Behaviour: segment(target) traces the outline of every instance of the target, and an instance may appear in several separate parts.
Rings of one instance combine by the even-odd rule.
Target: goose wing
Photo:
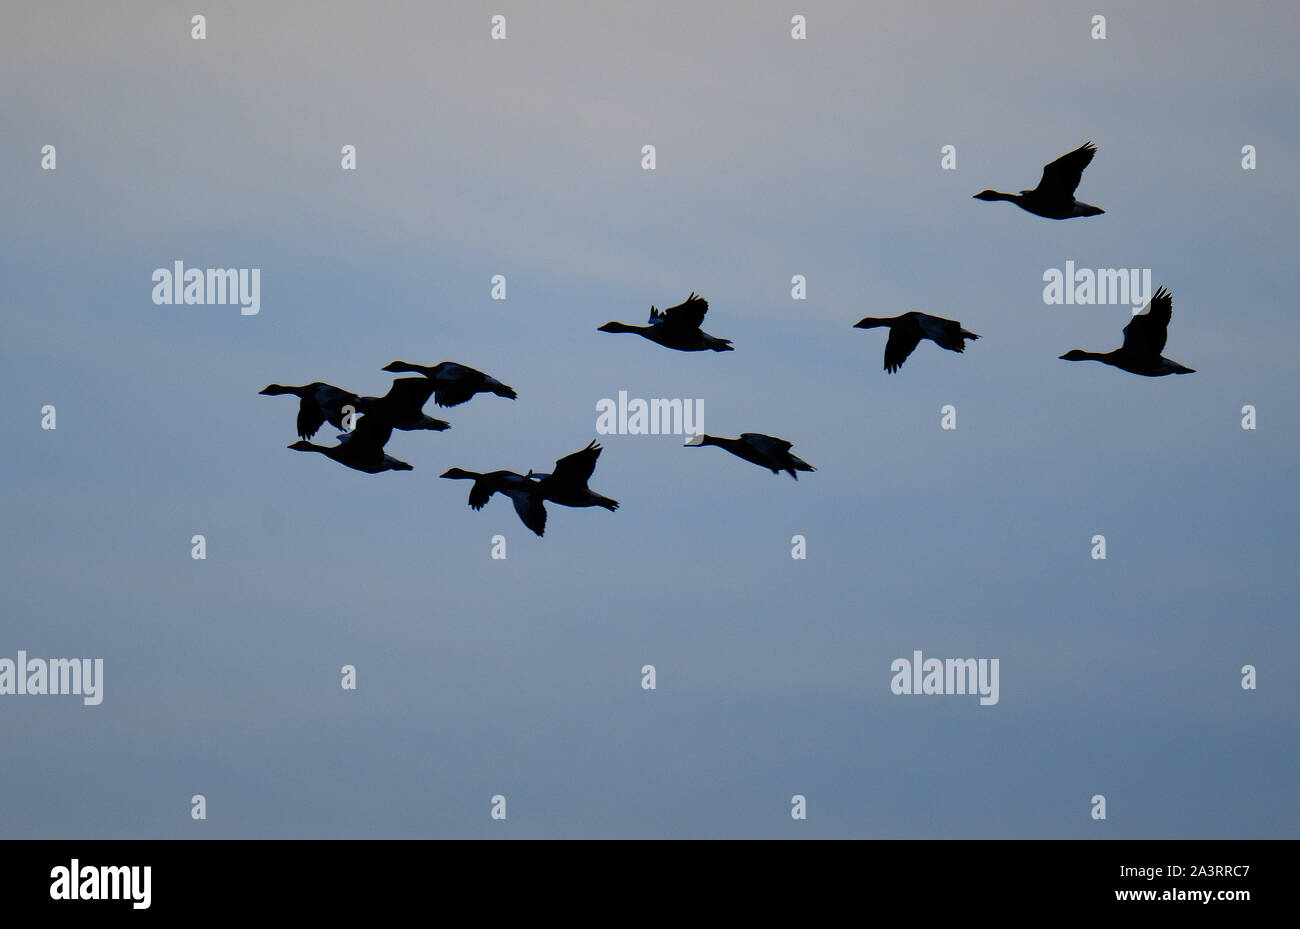
[[[351,405],[355,413],[359,405],[359,396],[349,391],[330,385],[321,385],[314,394],[314,399],[319,415],[333,426],[340,429],[344,428],[343,421],[343,407]]]
[[[299,436],[304,439],[312,438],[317,432],[325,420],[325,415],[320,406],[313,397],[303,397],[300,402],[296,425]]]
[[[1090,140],[1077,149],[1046,165],[1036,191],[1045,194],[1049,193],[1073,198],[1074,193],[1080,183],[1083,170],[1090,164],[1097,150]]]
[[[485,475],[474,481],[469,492],[468,503],[470,507],[476,511],[482,509],[499,488],[493,481],[489,480],[489,476]]]
[[[527,481],[523,476],[511,471],[503,470],[490,472],[479,477],[472,485],[468,502],[473,509],[479,510],[488,502],[493,494],[498,492],[507,493],[513,488],[524,485]]]
[[[435,400],[438,406],[445,407],[450,407],[462,404],[471,399],[477,391],[473,386],[462,383],[447,385],[438,385],[434,391]]]
[[[591,477],[602,449],[594,440],[586,448],[557,460],[551,478],[557,483],[584,486]]]
[[[419,412],[437,387],[436,382],[426,377],[395,378],[386,395],[382,398],[388,408],[408,410],[413,413]]]
[[[678,330],[691,330],[700,328],[708,309],[708,303],[706,299],[698,296],[692,291],[686,300],[675,306],[667,308],[662,311],[663,325]]]
[[[920,325],[910,325],[900,324],[890,327],[890,334],[885,347],[884,360],[884,367],[890,373],[896,372],[917,346],[923,335]]]
[[[1123,350],[1130,353],[1158,357],[1164,349],[1167,339],[1167,329],[1172,317],[1172,295],[1164,287],[1160,287],[1148,303],[1124,328]]]
[[[524,525],[540,537],[544,535],[547,513],[544,506],[544,501],[539,497],[522,490],[504,491],[511,497],[516,511]]]

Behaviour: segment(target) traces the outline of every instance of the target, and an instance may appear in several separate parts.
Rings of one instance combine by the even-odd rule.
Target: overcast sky
[[[1287,3],[888,3],[534,4],[37,4],[0,13],[2,366],[6,396],[0,654],[104,659],[103,704],[68,696],[0,696],[0,834],[9,837],[1296,837],[1298,541],[1296,363],[1297,7]],[[326,381],[367,395],[385,392],[391,360],[477,366],[519,391],[432,413],[452,422],[447,433],[395,433],[387,449],[416,470],[368,476],[293,450],[295,400],[257,395],[264,385]],[[1128,307],[1044,305],[1042,274],[1070,260],[1082,268],[1147,268],[1175,299],[1166,355],[1197,373],[1151,380],[1059,354],[1118,347]],[[476,514],[446,468],[543,470],[596,437],[605,445],[591,487],[621,502],[618,512],[552,506],[545,539],[528,532],[500,496]],[[627,395],[702,399],[708,433],[779,435],[818,470],[796,482],[680,436],[596,436],[596,402]],[[1091,139],[1099,150],[1077,193],[1106,214],[1056,223],[971,194],[1034,187],[1045,163]],[[189,267],[261,268],[261,308],[154,305],[151,274],[179,259]],[[1000,700],[891,694],[891,661],[923,655],[1000,660]],[[681,353],[596,327],[681,301],[693,289],[711,301],[705,331],[734,341],[734,353]],[[924,342],[896,375],[881,370],[886,332],[853,330],[856,320],[910,310],[957,319],[982,337],[959,356]],[[495,12],[507,16],[507,40],[488,37]],[[190,38],[193,12],[207,15],[207,39]],[[792,14],[807,16],[807,40],[790,38]],[[495,794],[508,798],[505,823],[488,816]],[[357,691],[340,688],[342,665],[357,667]],[[792,795],[807,797],[807,821],[790,818]],[[489,298],[494,274],[507,277],[507,300]],[[807,300],[790,299],[794,274],[807,276]],[[357,171],[340,169],[345,144],[357,146]],[[192,795],[205,795],[207,821],[190,818]],[[1257,666],[1258,690],[1241,688],[1244,664]],[[1089,38],[1096,12],[1107,16],[1105,41]],[[43,405],[56,406],[57,429],[40,429]],[[191,559],[192,535],[206,536],[207,559]],[[942,146],[956,146],[956,170],[940,168]],[[644,664],[656,666],[657,690],[641,689]]]

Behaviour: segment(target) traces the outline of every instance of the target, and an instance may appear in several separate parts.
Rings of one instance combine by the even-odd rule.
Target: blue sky
[[[105,701],[3,696],[0,834],[12,837],[1294,837],[1297,833],[1297,417],[1295,7],[1140,4],[804,5],[809,39],[791,41],[789,5],[727,3],[593,11],[580,4],[427,5],[205,4],[208,39],[190,40],[189,11],[147,3],[91,10],[60,3],[4,11],[0,76],[5,83],[0,267],[6,421],[3,656],[103,657]],[[702,398],[707,432],[785,437],[818,471],[795,482],[674,436],[608,436],[591,486],[622,503],[617,513],[551,507],[546,539],[532,537],[501,498],[475,514],[446,468],[541,470],[595,438],[596,402],[628,396]],[[292,451],[294,403],[256,395],[265,384],[322,381],[382,394],[397,360],[472,364],[515,387],[517,402],[484,396],[445,412],[448,433],[396,433],[387,450],[417,470],[368,476]],[[1041,274],[1070,260],[1080,267],[1147,267],[1175,296],[1167,354],[1198,373],[1153,380],[1056,356],[1118,346],[1125,307],[1043,305]],[[1100,149],[1078,192],[1104,216],[1054,223],[971,194],[1034,186],[1044,163],[1091,138]],[[1000,702],[890,694],[892,659],[925,656],[1000,658]],[[153,305],[151,273],[179,258],[192,267],[260,267],[262,308]],[[711,301],[705,330],[735,341],[733,353],[682,354],[595,327],[680,301],[693,289]],[[884,335],[851,324],[916,309],[959,320],[982,337],[959,356],[923,343],[895,376],[881,371]],[[489,13],[507,15],[508,40],[488,39]],[[358,171],[339,170],[341,145],[357,145]],[[807,275],[808,300],[790,300],[791,275]],[[57,145],[58,170],[39,170],[43,144]],[[489,299],[491,275],[507,276],[508,300]],[[357,692],[339,688],[341,665],[357,666]],[[1094,12],[1108,15],[1106,40],[1088,38]],[[1257,665],[1259,689],[1241,690],[1241,665]],[[507,796],[508,820],[488,818],[492,795]],[[657,145],[658,169],[641,171],[641,145]],[[1107,535],[1107,560],[1088,557],[1094,533]],[[791,535],[807,536],[808,559],[790,559]],[[794,793],[808,797],[808,820],[790,819]],[[42,405],[57,406],[58,429],[40,430]],[[190,559],[192,534],[207,536],[207,560]],[[957,407],[958,429],[939,429],[942,405]],[[207,797],[207,821],[189,818],[194,793]],[[1240,429],[1242,405],[1257,406],[1258,429]],[[1107,796],[1107,821],[1088,816],[1095,793]],[[645,663],[657,666],[657,691],[639,687]],[[957,146],[957,170],[939,169],[945,144]],[[507,536],[508,558],[488,557],[496,533]],[[1257,146],[1258,169],[1241,170],[1245,144]]]

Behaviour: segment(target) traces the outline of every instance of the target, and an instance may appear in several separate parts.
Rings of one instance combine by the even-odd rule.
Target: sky
[[[0,656],[103,658],[103,703],[88,707],[76,696],[0,694],[0,836],[31,838],[1295,838],[1299,831],[1296,363],[1297,7],[1286,3],[897,3],[529,4],[205,3],[206,39],[192,39],[191,10],[160,2],[85,6],[53,2],[0,12],[1,316],[5,423]],[[471,364],[519,391],[439,411],[446,433],[395,432],[386,450],[415,469],[368,476],[296,451],[293,400],[257,395],[264,385],[319,381],[381,395],[393,360]],[[1118,347],[1129,307],[1044,304],[1043,273],[1069,261],[1082,268],[1147,268],[1175,299],[1166,354],[1197,373],[1150,379],[1058,355]],[[605,446],[590,486],[621,503],[617,512],[552,506],[545,538],[532,536],[500,496],[476,513],[445,469],[541,471],[596,438]],[[706,433],[779,435],[818,470],[795,481],[676,435],[596,435],[596,404],[619,396],[702,400]],[[1099,147],[1077,193],[1105,214],[1056,223],[972,194],[1034,187],[1044,164],[1090,139]],[[260,268],[261,307],[153,304],[151,274],[180,259],[187,267]],[[734,341],[735,352],[682,353],[596,327],[679,302],[692,290],[710,300],[704,330]],[[892,661],[924,657],[999,659],[1000,699],[892,693]],[[958,355],[924,342],[896,375],[881,370],[885,333],[852,323],[915,309],[958,320],[982,337]],[[341,169],[342,146],[356,146],[356,170]]]

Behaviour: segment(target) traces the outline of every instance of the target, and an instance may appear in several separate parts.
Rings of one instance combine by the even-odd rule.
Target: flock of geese
[[[394,429],[444,431],[451,425],[422,412],[431,396],[438,406],[450,407],[462,404],[481,392],[516,400],[515,390],[481,371],[449,361],[430,367],[396,360],[382,369],[386,371],[419,373],[421,377],[396,378],[383,397],[364,396],[318,381],[303,386],[269,385],[259,393],[270,396],[291,395],[299,398],[297,428],[300,440],[288,446],[291,450],[317,452],[349,468],[367,473],[413,470],[413,466],[383,451]],[[524,524],[539,536],[544,535],[547,501],[570,507],[600,506],[614,512],[619,502],[590,490],[588,483],[602,449],[594,441],[584,449],[559,459],[551,473],[520,473],[504,470],[482,473],[453,468],[443,473],[442,478],[473,480],[468,503],[475,511],[483,508],[495,492],[510,498]],[[341,431],[334,446],[322,446],[309,441],[326,422]]]
[[[422,409],[431,397],[439,407],[457,407],[481,392],[516,400],[515,390],[481,371],[449,361],[430,367],[395,360],[381,370],[420,376],[395,378],[384,397],[362,396],[320,381],[300,386],[268,385],[259,394],[298,396],[297,441],[287,448],[319,453],[345,466],[366,473],[413,470],[412,466],[383,451],[393,431],[445,431],[451,424],[427,415]],[[615,512],[619,503],[588,488],[602,448],[594,440],[585,448],[557,460],[551,473],[449,469],[442,478],[473,481],[467,503],[477,512],[497,493],[509,498],[524,525],[541,537],[547,521],[546,501],[565,507],[601,507]],[[1124,328],[1122,346],[1106,353],[1074,349],[1059,357],[1070,361],[1093,360],[1148,378],[1194,371],[1163,356],[1172,310],[1172,295],[1162,286]],[[978,200],[1011,202],[1034,215],[1056,220],[1103,214],[1103,209],[1076,200],[1074,194],[1097,149],[1089,142],[1045,166],[1038,187],[1014,195],[987,189],[973,196]],[[666,348],[685,352],[735,350],[730,341],[702,331],[709,302],[692,291],[684,302],[661,311],[652,305],[647,326],[610,322],[597,328],[602,332],[635,334]],[[964,352],[966,341],[980,339],[958,322],[917,311],[890,318],[864,317],[854,328],[889,328],[884,354],[884,370],[895,374],[923,339],[951,352]],[[791,453],[792,442],[759,433],[743,433],[736,439],[699,434],[687,440],[686,447],[716,446],[748,462],[791,476],[817,470]],[[321,446],[309,441],[326,422],[341,431],[334,446]]]

